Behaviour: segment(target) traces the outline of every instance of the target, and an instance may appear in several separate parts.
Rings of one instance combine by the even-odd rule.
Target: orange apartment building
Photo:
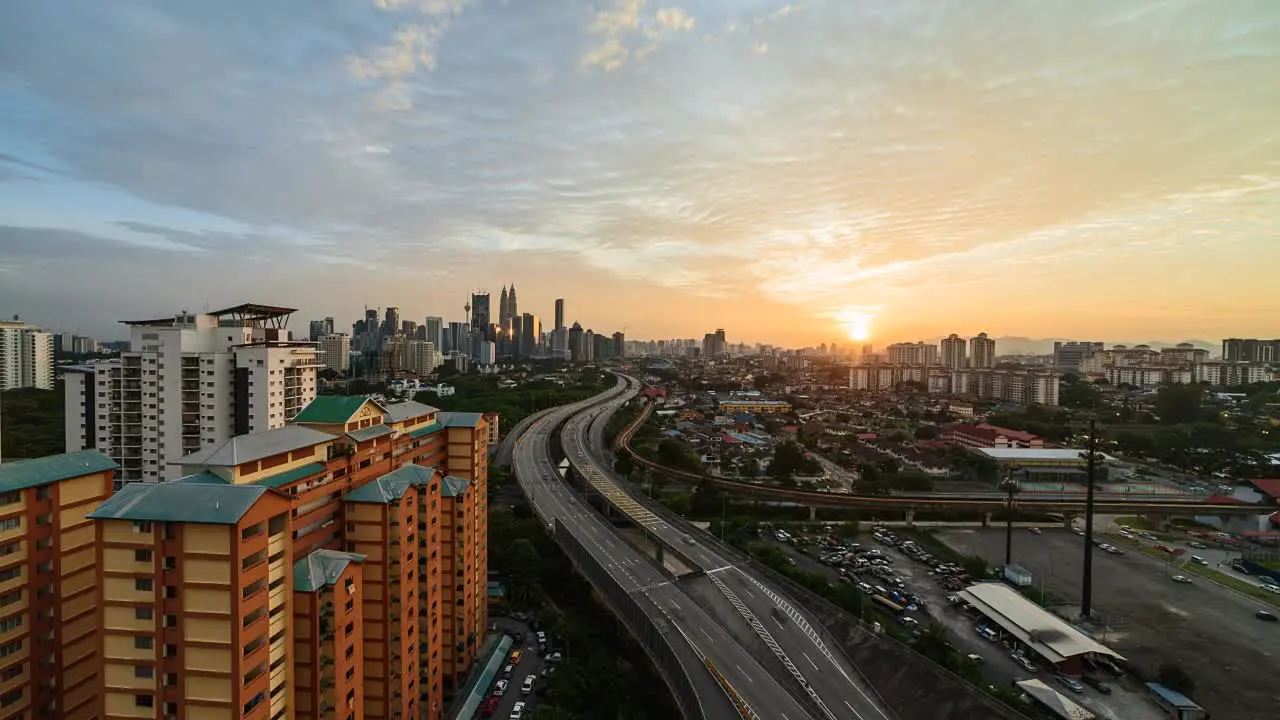
[[[85,516],[110,494],[116,463],[96,451],[83,451],[29,460],[0,464],[0,719],[65,718],[72,720],[101,717],[98,648],[97,526]]]
[[[94,450],[0,466],[0,532],[0,546],[14,548],[0,559],[0,574],[12,558],[18,572],[0,585],[0,637],[0,704],[0,717],[153,718],[160,720],[439,718],[446,701],[466,677],[487,627],[487,450],[498,418],[474,413],[447,413],[413,402],[385,406],[369,398],[320,396],[284,428],[234,438],[181,458],[181,478],[165,483],[132,483],[109,497],[114,463]],[[6,627],[4,600],[16,589],[13,616],[23,618]],[[46,670],[31,668],[31,657],[51,657],[58,661]],[[40,588],[30,580],[47,574],[55,583]],[[54,716],[32,710],[61,702]],[[43,645],[32,639],[39,630],[52,639]],[[38,691],[42,678],[55,693]]]

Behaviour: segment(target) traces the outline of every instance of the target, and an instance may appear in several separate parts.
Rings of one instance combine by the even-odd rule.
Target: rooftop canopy
[[[1041,656],[1056,664],[1072,657],[1089,654],[1104,655],[1122,660],[1124,658],[1057,616],[1036,605],[1003,582],[982,582],[956,593],[1006,632],[1014,636]]]

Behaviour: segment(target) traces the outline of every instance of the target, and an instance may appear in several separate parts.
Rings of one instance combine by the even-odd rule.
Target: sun
[[[874,309],[860,306],[850,306],[842,309],[836,315],[836,321],[850,339],[859,342],[864,342],[872,337],[871,326],[875,316]]]

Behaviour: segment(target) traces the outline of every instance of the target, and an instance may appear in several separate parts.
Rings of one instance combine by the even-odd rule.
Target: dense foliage
[[[5,459],[40,457],[65,452],[65,410],[63,402],[63,384],[58,382],[54,391],[27,389],[5,391],[0,398],[0,429],[3,433],[3,445],[0,450]]]

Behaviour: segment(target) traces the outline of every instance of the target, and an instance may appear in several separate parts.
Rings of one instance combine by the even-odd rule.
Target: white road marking
[[[707,633],[703,628],[699,627],[699,631],[710,641],[714,644],[714,638]]]
[[[802,654],[810,663],[813,667],[815,671],[821,671],[817,665],[810,656],[806,653],[802,652]]]
[[[749,682],[751,682],[750,676],[746,672],[746,671],[742,669],[740,665],[735,664],[735,666],[746,680]]]

